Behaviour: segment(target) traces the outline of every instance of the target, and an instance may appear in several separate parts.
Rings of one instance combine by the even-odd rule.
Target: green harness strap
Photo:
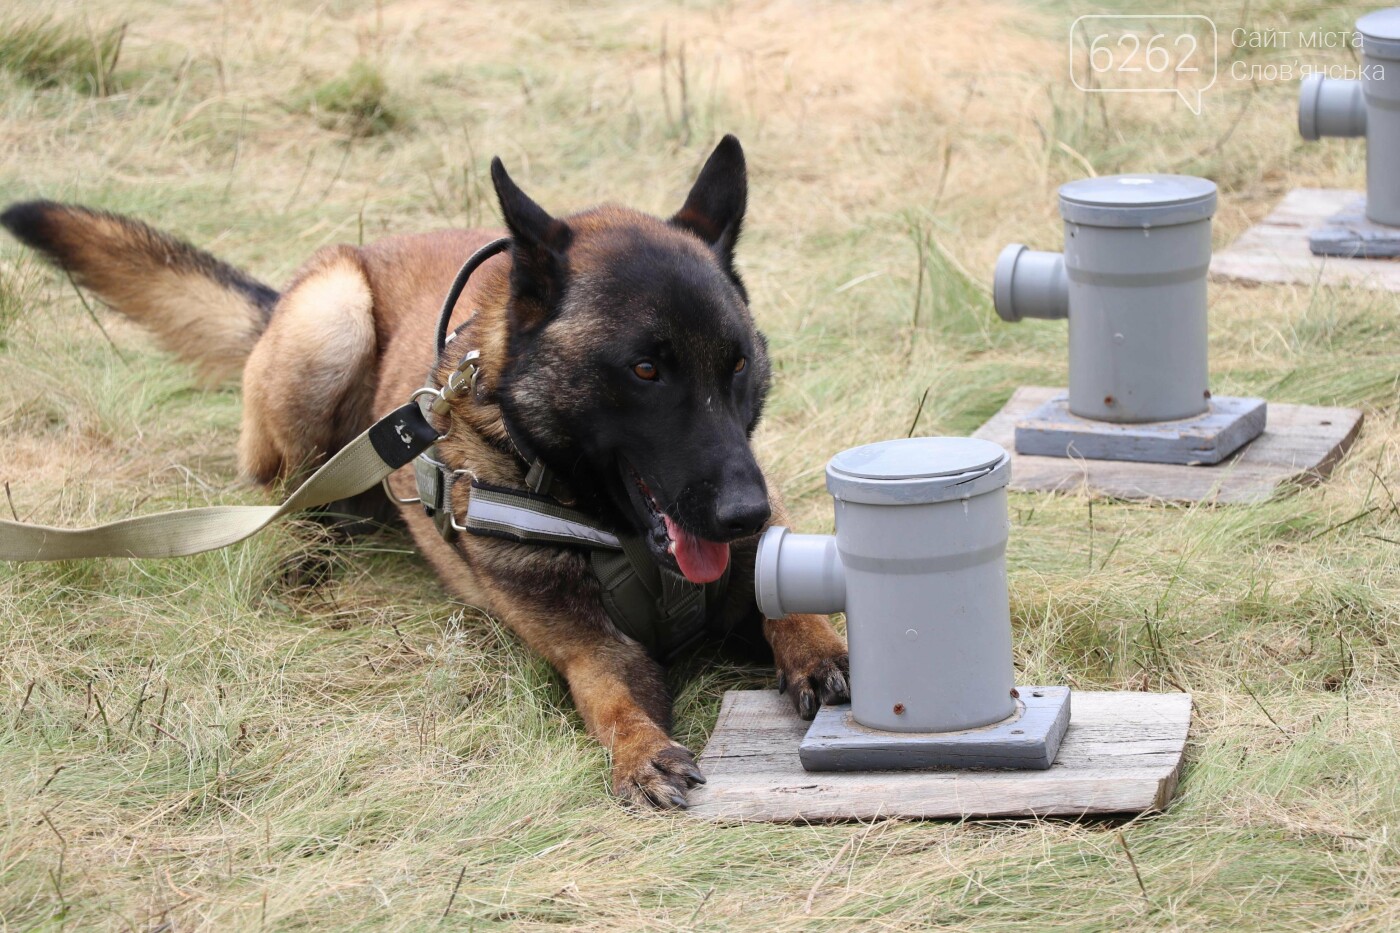
[[[717,630],[723,601],[729,579],[728,566],[720,579],[705,585],[695,584],[656,563],[645,544],[638,536],[622,538],[620,551],[596,548],[591,551],[592,566],[602,588],[604,607],[618,629],[643,644],[652,656],[665,663],[694,644],[708,632]]]

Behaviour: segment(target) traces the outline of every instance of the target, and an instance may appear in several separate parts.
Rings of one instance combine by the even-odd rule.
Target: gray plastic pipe
[[[1009,477],[1009,457],[997,444],[968,438],[913,438],[869,445],[839,453],[827,466],[827,485],[835,500],[836,535],[797,535],[781,527],[770,527],[761,538],[756,558],[755,591],[761,613],[772,619],[792,613],[846,613],[850,655],[853,716],[864,727],[897,732],[947,732],[982,727],[1014,714],[1011,632],[1005,563],[1009,525],[1005,487]]]
[[[1366,216],[1375,223],[1400,227],[1400,7],[1364,15],[1355,23],[1362,40],[1361,79],[1336,79],[1314,74],[1305,78],[1300,87],[1298,119],[1299,132],[1305,140],[1317,140],[1323,137],[1367,137],[1367,185]]]
[[[1211,219],[1217,194],[1212,182],[1187,176],[1134,175],[1080,180],[1060,187],[1060,202],[1066,248],[1063,253],[1035,252],[1020,244],[1007,245],[998,258],[994,280],[994,303],[999,316],[1012,323],[1028,318],[1069,318],[1069,408],[1074,415],[1105,422],[1142,423],[1193,418],[1208,411],[1207,275],[1211,256]]]

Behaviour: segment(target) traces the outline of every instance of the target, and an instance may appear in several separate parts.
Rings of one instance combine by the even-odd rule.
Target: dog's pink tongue
[[[683,575],[692,583],[707,584],[720,578],[727,567],[729,559],[729,544],[704,540],[680,528],[667,516],[662,514],[666,529],[674,545],[672,552]]]

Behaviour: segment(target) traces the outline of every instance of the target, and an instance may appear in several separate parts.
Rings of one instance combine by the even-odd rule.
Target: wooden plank
[[[1075,456],[1083,458],[1194,465],[1219,463],[1262,432],[1267,422],[1267,404],[1263,399],[1223,397],[1211,398],[1209,410],[1202,416],[1177,421],[1140,424],[1110,423],[1076,416],[1069,410],[1068,393],[1056,395],[1015,424],[1015,448],[1028,454],[1051,456]]]
[[[1312,233],[1326,226],[1329,219],[1365,195],[1361,192],[1332,189],[1294,189],[1264,221],[1250,228],[1226,249],[1215,253],[1211,265],[1211,276],[1218,280],[1250,284],[1265,283],[1343,285],[1396,292],[1400,292],[1400,261],[1380,259],[1354,259],[1314,256],[1308,242]]]
[[[717,725],[699,763],[709,783],[690,791],[691,814],[707,819],[731,821],[827,821],[889,817],[958,819],[1027,816],[1075,817],[1109,813],[1135,813],[1164,808],[1175,792],[1190,723],[1191,699],[1188,694],[1074,692],[1070,724],[1053,767],[1042,771],[806,772],[801,766],[796,749],[809,725],[798,718],[786,698],[772,691],[730,691],[725,695]]]
[[[1165,464],[1020,455],[1014,452],[1015,424],[1064,389],[1021,386],[999,412],[972,435],[996,442],[1012,452],[1010,488],[1018,491],[1055,492],[1084,492],[1116,498],[1190,502],[1247,503],[1268,500],[1283,483],[1306,485],[1322,481],[1350,447],[1360,429],[1363,413],[1354,409],[1269,403],[1266,430],[1235,456],[1214,466]]]

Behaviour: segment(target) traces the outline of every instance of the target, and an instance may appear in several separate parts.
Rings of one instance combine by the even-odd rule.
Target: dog
[[[760,635],[771,649],[779,684],[803,719],[850,696],[847,645],[824,616],[760,617],[752,590],[758,534],[786,518],[750,447],[772,379],[765,339],[755,325],[734,256],[747,204],[747,168],[739,140],[727,135],[709,157],[678,213],[666,220],[610,204],[555,218],[523,192],[496,158],[490,170],[510,248],[482,262],[461,293],[452,339],[435,359],[438,310],[465,258],[502,232],[455,230],[389,237],[359,248],[339,244],[316,252],[280,293],[184,241],[121,215],[47,201],[17,202],[0,215],[0,224],[214,382],[241,372],[244,406],[237,454],[242,474],[266,488],[298,480],[424,386],[441,387],[470,362],[471,388],[451,399],[434,456],[444,476],[471,480],[453,483],[448,525],[460,530],[474,499],[504,489],[526,508],[559,509],[632,544],[631,566],[653,584],[708,596],[700,640]],[[686,807],[688,790],[705,780],[692,753],[670,737],[671,704],[657,653],[621,628],[599,553],[567,542],[529,540],[506,530],[446,534],[419,503],[413,471],[402,469],[389,478],[390,497],[375,488],[334,509],[371,520],[397,514],[449,592],[498,618],[561,673],[589,732],[610,752],[613,792],[626,803],[661,808]],[[558,480],[544,497],[534,468]]]

